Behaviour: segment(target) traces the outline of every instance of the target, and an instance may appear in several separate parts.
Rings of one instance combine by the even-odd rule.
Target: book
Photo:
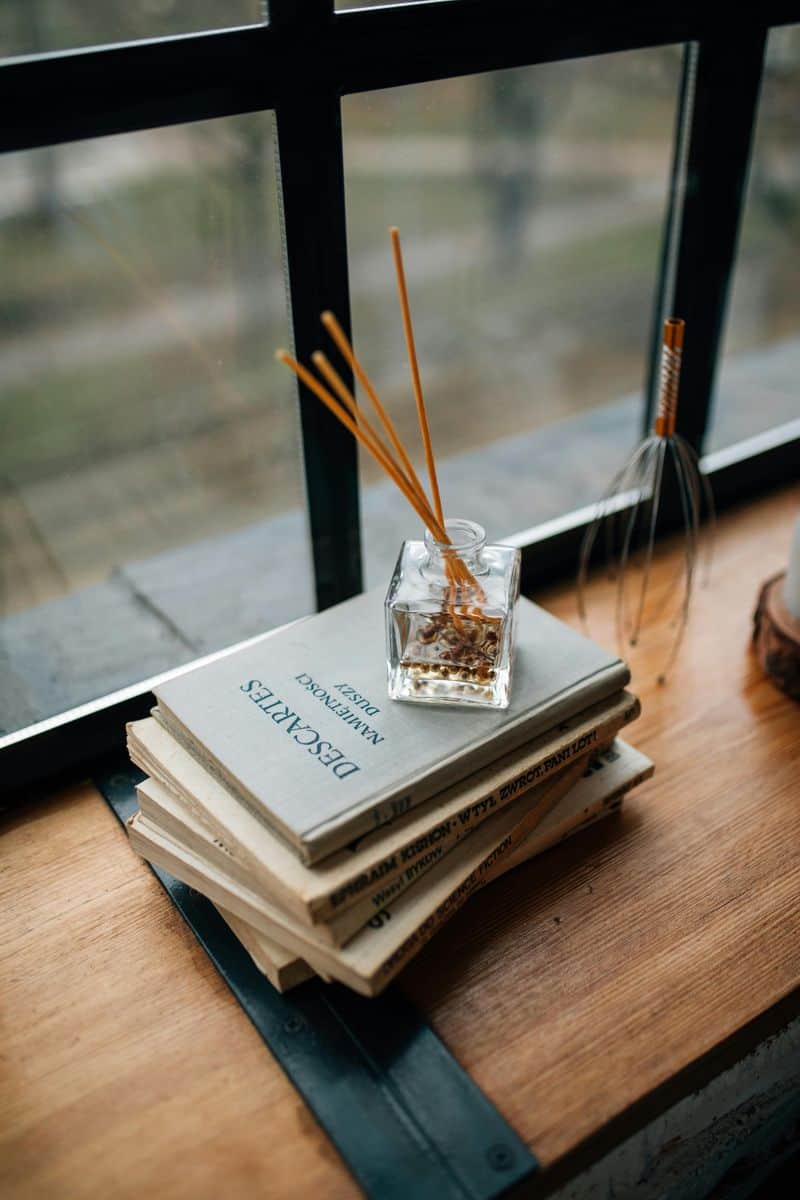
[[[233,914],[216,905],[217,910],[250,955],[258,969],[264,973],[278,992],[284,992],[313,977],[316,973],[306,963]]]
[[[309,964],[318,974],[329,975],[365,995],[377,995],[387,983],[472,893],[498,873],[502,859],[510,857],[557,799],[563,797],[585,768],[585,760],[578,760],[525,796],[488,819],[461,842],[420,882],[379,914],[344,948],[332,949],[287,917],[277,922],[262,898],[221,870],[157,831],[138,813],[129,823],[130,840],[137,851],[256,927]],[[630,756],[620,754],[616,769],[613,763],[603,781],[611,789],[615,776],[618,782],[630,773]],[[653,769],[648,759],[633,750],[642,779]]]
[[[396,819],[426,799],[595,703],[625,688],[630,674],[624,663],[529,601],[519,600],[512,699],[507,710],[465,709],[387,701],[386,694],[383,592],[374,590],[291,625],[259,643],[250,645],[155,688],[159,714],[173,735],[309,863],[315,863],[373,829]]]
[[[424,802],[389,826],[372,832],[314,866],[306,867],[278,837],[151,717],[128,726],[128,749],[134,762],[164,788],[141,793],[142,812],[166,833],[203,853],[210,834],[231,859],[241,863],[264,893],[306,923],[329,922],[343,937],[361,927],[373,912],[385,906],[486,818],[578,755],[602,745],[639,714],[638,700],[625,691],[561,723],[557,729],[512,752]],[[352,907],[357,916],[338,921]],[[198,837],[194,823],[204,826]]]
[[[370,991],[370,981],[363,977],[370,972],[375,954],[375,945],[365,944],[364,933],[381,929],[403,905],[407,897],[424,890],[422,881],[392,906],[374,915],[347,947],[335,947],[329,930],[324,925],[308,927],[299,924],[294,916],[282,910],[220,862],[217,856],[211,857],[188,849],[182,840],[169,837],[140,811],[129,821],[129,836],[134,849],[149,861],[168,870],[178,878],[255,927],[288,950],[303,958],[318,974],[330,976],[365,994],[377,994]],[[536,789],[536,819],[540,818],[569,787],[582,767],[582,759]],[[146,780],[137,787],[140,796],[157,786],[150,780]],[[516,804],[517,809],[531,810],[531,804],[526,797]],[[446,858],[430,875],[434,880],[446,863]],[[489,822],[475,831],[472,837],[477,837]],[[354,955],[350,952],[353,946],[362,951]]]
[[[162,834],[175,845],[192,849],[209,868],[216,868],[248,892],[258,896],[260,913],[268,929],[279,923],[290,933],[311,939],[319,948],[344,946],[386,907],[357,905],[335,915],[331,920],[302,927],[294,913],[287,910],[257,884],[247,866],[233,856],[225,842],[210,833],[167,789],[151,778],[143,782],[137,789],[140,808],[142,833]],[[548,800],[537,800],[537,811],[542,817],[563,791],[563,787],[540,791]],[[414,877],[409,886],[419,882],[421,872]],[[398,897],[393,893],[391,903]]]
[[[459,810],[464,814],[463,823],[450,817],[443,822],[438,817],[432,833],[417,838],[408,848],[414,852],[413,862],[401,869],[400,875],[341,910],[335,910],[322,921],[306,922],[323,943],[333,946],[343,946],[357,934],[370,919],[422,878],[458,840],[466,836],[494,811],[498,811],[534,787],[540,765],[543,779],[556,773],[576,757],[568,751],[575,746],[581,747],[580,758],[588,754],[586,744],[598,745],[598,738],[585,736],[567,742],[567,751],[562,751],[520,774],[502,770],[495,776],[491,770],[480,771],[478,785],[471,790],[481,798]],[[158,830],[173,841],[194,850],[211,865],[215,865],[246,887],[255,891],[271,906],[271,919],[280,919],[280,911],[284,911],[292,928],[298,916],[293,906],[285,906],[270,888],[265,888],[246,860],[236,854],[228,840],[198,819],[194,809],[154,776],[138,789],[140,812],[150,828]],[[612,705],[613,720],[600,723],[603,734],[600,745],[610,742],[613,733],[623,722],[623,713],[639,710],[629,702]],[[284,846],[283,854],[293,860],[295,871],[315,875],[320,868],[303,867]],[[418,856],[420,842],[427,844],[430,837],[434,840],[428,851]],[[493,781],[495,786],[488,794],[484,788]],[[273,837],[273,856],[278,843]],[[271,838],[265,826],[261,832]],[[388,833],[397,833],[393,825]],[[496,798],[496,808],[489,807]]]
[[[346,944],[363,926],[372,914],[372,910],[365,912],[362,906],[352,907],[337,915],[330,922],[313,924],[300,921],[294,911],[286,909],[254,879],[247,865],[232,853],[227,843],[200,822],[188,806],[184,805],[176,795],[154,778],[150,778],[137,788],[143,828],[162,834],[172,842],[191,850],[210,866],[216,867],[245,888],[259,895],[265,919],[282,922],[302,936],[304,931],[324,945],[336,947]]]
[[[621,809],[625,797],[642,781],[643,773],[650,773],[652,769],[637,756],[630,757],[630,747],[619,740],[594,757],[584,775],[541,821],[537,827],[522,841],[515,852],[501,860],[502,874],[506,874],[594,825]],[[298,976],[295,982],[284,972],[278,985],[279,990],[286,990],[316,974],[302,959],[291,959],[288,952],[243,920],[231,918],[232,927],[256,963],[274,984],[271,954],[276,953],[279,963],[285,964],[287,958],[298,965]],[[619,768],[612,778],[604,771],[605,767],[619,761],[623,756],[629,775],[621,775]]]

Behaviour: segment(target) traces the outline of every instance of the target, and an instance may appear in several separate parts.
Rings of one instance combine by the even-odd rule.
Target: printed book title
[[[324,739],[318,730],[308,723],[261,679],[250,679],[241,684],[239,689],[267,717],[298,745],[304,748],[323,766],[330,769],[336,778],[345,779],[361,770],[361,765],[349,758],[329,740]],[[329,712],[359,733],[369,744],[377,746],[385,740],[384,735],[365,720],[362,713],[371,718],[380,713],[380,709],[346,682],[334,684],[331,692],[320,685],[308,673],[301,673],[294,677],[294,682],[321,702]],[[346,698],[341,700],[334,692]]]

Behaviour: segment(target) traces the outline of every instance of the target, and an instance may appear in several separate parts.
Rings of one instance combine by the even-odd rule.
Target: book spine
[[[412,789],[389,796],[309,830],[300,840],[300,850],[303,861],[309,866],[380,827],[385,827],[406,814],[419,804],[485,766],[496,758],[512,751],[529,740],[541,734],[541,716],[535,715],[529,719],[514,725],[499,736],[486,741],[474,749],[468,757],[446,762],[420,779]],[[625,688],[630,679],[629,669],[621,660],[599,673],[581,691],[581,709],[589,708]],[[553,727],[575,713],[575,691],[571,688],[557,701],[549,706],[547,713],[548,727]]]
[[[353,906],[363,915],[363,923],[398,898],[403,891],[440,860],[456,844],[489,817],[543,782],[579,756],[595,752],[612,740],[623,727],[636,719],[641,711],[639,699],[631,696],[626,707],[619,706],[589,728],[582,729],[555,751],[532,755],[530,762],[519,767],[507,778],[495,783],[483,794],[412,841],[371,865],[368,871],[361,871],[326,896],[316,898],[312,910],[313,922],[336,922],[337,917]],[[374,888],[375,880],[380,880],[380,887]]]

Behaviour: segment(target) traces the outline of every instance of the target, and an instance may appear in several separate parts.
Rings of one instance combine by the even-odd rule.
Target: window
[[[470,76],[346,97],[342,108],[354,334],[409,447],[419,445],[386,226],[397,223],[403,235],[421,365],[444,497],[451,515],[476,516],[495,540],[596,499],[639,434],[648,341],[667,193],[681,54],[676,46]],[[362,459],[362,522],[367,583],[386,579],[413,518],[372,463]]]
[[[3,0],[0,4],[0,57],[40,54],[44,52],[176,34],[261,22],[263,7],[260,0],[226,0],[224,6],[215,0],[76,0]]]
[[[14,670],[3,683],[6,779],[17,783],[120,742],[123,717],[148,708],[148,675],[382,579],[408,524],[366,471],[360,483],[355,449],[330,416],[276,371],[270,353],[290,335],[304,360],[320,342],[319,311],[328,306],[353,325],[359,347],[393,406],[407,406],[408,389],[385,240],[389,223],[401,225],[437,445],[453,488],[479,476],[491,536],[516,535],[529,581],[572,567],[588,500],[649,418],[660,317],[672,310],[688,318],[679,423],[697,447],[727,446],[705,460],[720,503],[796,470],[798,432],[778,405],[760,405],[760,427],[775,426],[766,442],[729,445],[744,432],[725,393],[740,356],[777,352],[793,334],[791,184],[797,137],[790,115],[794,34],[779,27],[800,12],[771,2],[722,29],[710,5],[573,4],[535,12],[510,0],[439,0],[382,6],[291,0],[251,3],[220,6],[186,0],[118,6],[11,0],[0,7],[0,98],[6,118],[0,131],[0,230],[5,260],[0,289],[0,410],[3,422],[3,651]],[[753,178],[729,329],[725,323],[768,32],[770,40]],[[134,606],[85,609],[88,595],[111,597],[130,582]],[[81,643],[107,650],[79,685],[76,649]],[[143,640],[132,612],[161,620],[163,642]],[[709,426],[711,388],[727,336],[713,425]],[[252,534],[265,571],[250,571],[244,546]],[[49,605],[72,613],[60,638],[39,631],[58,628]],[[779,282],[763,305],[749,278]],[[286,598],[274,586],[273,560],[292,581]],[[272,110],[279,186],[270,177]],[[453,495],[477,517],[471,489]]]
[[[274,173],[271,114],[257,113],[29,151],[0,159],[0,251],[4,264],[0,314],[0,479],[2,614],[0,621],[0,724],[6,734],[313,610],[297,421],[290,381],[272,354],[288,337]]]

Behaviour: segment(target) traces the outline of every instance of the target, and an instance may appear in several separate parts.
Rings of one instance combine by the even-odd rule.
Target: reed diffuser
[[[385,601],[388,689],[391,699],[504,708],[510,700],[515,605],[519,592],[520,551],[508,546],[486,545],[484,529],[470,521],[444,517],[412,326],[399,233],[395,227],[390,232],[404,333],[430,489],[429,499],[393,423],[338,320],[330,311],[321,315],[322,324],[368,398],[382,433],[358,406],[344,379],[321,350],[311,356],[320,378],[282,349],[276,355],[335,416],[394,482],[425,526],[424,539],[403,542]]]

